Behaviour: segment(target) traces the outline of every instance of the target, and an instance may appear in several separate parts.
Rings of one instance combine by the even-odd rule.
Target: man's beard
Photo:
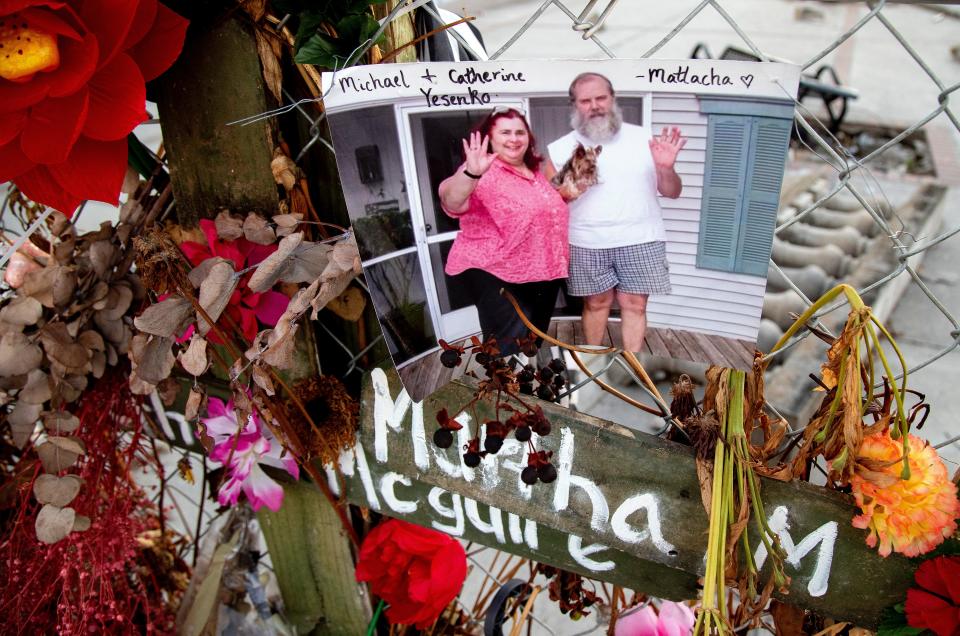
[[[570,123],[571,127],[589,140],[596,143],[604,143],[610,141],[620,130],[622,123],[622,112],[618,104],[614,103],[610,111],[606,115],[590,116],[585,116],[575,109],[571,113]]]

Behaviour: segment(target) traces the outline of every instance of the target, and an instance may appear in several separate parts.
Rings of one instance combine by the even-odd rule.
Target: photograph
[[[326,110],[347,207],[360,250],[364,273],[391,355],[412,398],[420,400],[464,371],[462,365],[449,365],[466,351],[502,356],[536,356],[542,334],[581,346],[609,347],[736,368],[750,368],[758,332],[781,184],[793,122],[799,68],[789,64],[718,60],[649,60],[448,62],[357,67],[323,75]]]

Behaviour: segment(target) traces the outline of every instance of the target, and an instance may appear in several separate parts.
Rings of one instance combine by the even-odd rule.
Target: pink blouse
[[[568,233],[568,206],[546,178],[537,171],[531,179],[508,164],[497,158],[479,180],[468,201],[468,210],[462,213],[444,212],[460,221],[460,230],[450,251],[445,269],[447,274],[455,275],[471,268],[481,269],[507,282],[520,283],[551,280],[567,276],[569,254]]]

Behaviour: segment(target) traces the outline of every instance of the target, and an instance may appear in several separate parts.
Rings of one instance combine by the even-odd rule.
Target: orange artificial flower
[[[960,514],[960,502],[957,498],[957,487],[950,480],[945,466],[935,450],[925,441],[913,435],[908,435],[910,479],[901,479],[902,440],[893,440],[887,430],[864,438],[857,459],[856,471],[851,481],[854,496],[863,513],[853,518],[853,526],[871,531],[865,542],[871,547],[879,546],[880,556],[887,556],[893,551],[912,557],[927,553],[941,543],[957,529],[956,521]]]

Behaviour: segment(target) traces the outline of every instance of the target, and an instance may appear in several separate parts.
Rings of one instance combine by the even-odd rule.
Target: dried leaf
[[[55,474],[74,465],[85,450],[81,442],[77,438],[57,436],[50,436],[44,443],[36,447],[37,452],[45,472]]]
[[[62,508],[66,506],[77,496],[84,482],[78,475],[67,475],[60,477],[50,474],[42,474],[34,481],[33,492],[38,502]]]
[[[76,372],[85,371],[92,354],[87,348],[75,341],[68,331],[68,326],[61,322],[52,322],[47,324],[40,334],[40,338],[47,356],[50,360],[55,361],[67,369]]]
[[[204,279],[206,278],[213,267],[219,263],[226,263],[232,266],[233,262],[227,259],[220,257],[211,257],[203,261],[189,272],[188,279],[195,288],[199,288]]]
[[[39,367],[43,358],[43,354],[39,346],[31,342],[24,334],[16,332],[9,332],[0,337],[0,376],[24,375]]]
[[[803,626],[805,616],[805,612],[803,608],[793,605],[789,605],[776,600],[772,600],[770,606],[770,611],[773,617],[777,636],[803,636],[805,633]]]
[[[83,532],[87,530],[91,527],[91,521],[89,517],[81,515],[76,515],[73,526],[72,530],[75,532]]]
[[[254,364],[252,368],[252,374],[254,382],[259,386],[270,396],[275,395],[275,389],[269,374],[258,365]]]
[[[7,420],[11,428],[14,443],[19,448],[23,448],[32,436],[36,427],[36,423],[40,416],[42,409],[41,404],[33,404],[23,401],[18,401],[14,408],[8,416]]]
[[[279,369],[288,369],[293,367],[294,363],[295,341],[295,335],[298,328],[298,324],[282,324],[278,322],[277,328],[268,331],[267,338],[267,346],[261,357],[264,362]]]
[[[163,405],[169,407],[175,403],[180,392],[181,385],[180,381],[172,377],[168,377],[157,385],[157,392]]]
[[[201,386],[196,386],[191,389],[187,399],[184,412],[184,416],[187,421],[194,421],[199,417],[199,413],[203,410],[206,394]]]
[[[243,219],[238,215],[234,215],[229,210],[225,209],[219,212],[215,219],[215,226],[217,235],[222,239],[226,241],[233,241],[243,236]]]
[[[128,285],[122,283],[118,283],[111,286],[109,291],[104,301],[104,305],[100,312],[107,320],[116,320],[121,318],[125,315],[131,304],[133,297],[133,293]]]
[[[134,368],[129,378],[129,384],[131,392],[136,395],[149,395],[156,390],[156,385],[148,382],[139,377]]]
[[[88,329],[83,332],[78,336],[77,341],[87,348],[97,351],[105,351],[106,346],[103,338],[97,331]]]
[[[92,268],[98,278],[104,278],[106,273],[112,269],[113,261],[116,251],[114,246],[110,240],[100,240],[92,243],[89,248],[89,256]]]
[[[72,531],[75,519],[75,511],[71,508],[61,508],[48,504],[42,507],[36,519],[35,529],[37,538],[43,543],[54,544],[66,537]]]
[[[72,413],[65,411],[48,411],[43,414],[43,422],[44,426],[48,432],[60,434],[73,432],[80,427],[80,420]]]
[[[79,398],[79,397],[86,388],[87,384],[87,379],[86,375],[71,374],[64,377],[62,382],[57,385],[57,389],[59,390],[60,396],[64,402],[71,402]]]
[[[60,267],[60,272],[53,281],[52,292],[52,298],[55,307],[63,307],[73,300],[77,284],[77,280],[76,273],[73,267]]]
[[[208,361],[206,351],[207,344],[206,340],[197,334],[194,334],[186,351],[182,352],[179,357],[180,364],[190,374],[196,376],[202,375],[206,370],[208,366]]]
[[[190,301],[180,296],[172,295],[161,301],[150,306],[139,316],[134,319],[134,326],[141,332],[163,337],[171,337],[178,336],[183,333],[192,321],[194,316],[194,307]]]
[[[42,369],[34,369],[29,374],[26,384],[17,397],[20,402],[24,402],[32,404],[40,405],[51,399],[52,396],[49,376]]]
[[[326,304],[326,308],[330,310],[343,319],[353,322],[357,321],[363,314],[364,309],[366,305],[366,297],[361,290],[356,287],[348,287],[343,293],[332,299]]]
[[[211,268],[209,273],[200,285],[199,298],[199,303],[212,321],[216,322],[226,307],[239,281],[239,277],[236,276],[231,264],[227,263],[217,263]],[[201,335],[205,335],[213,327],[202,317],[198,316],[198,328]]]
[[[277,250],[260,263],[247,285],[251,290],[258,293],[267,291],[280,281],[292,283],[311,282],[319,277],[327,266],[328,256],[333,249],[328,245],[320,243],[304,242],[302,233],[296,233],[283,238],[280,242]]]
[[[138,334],[132,338],[130,356],[135,366],[136,375],[142,380],[151,384],[156,385],[170,375],[176,359],[171,350],[173,339],[155,336],[149,336],[142,334]]]
[[[260,215],[255,213],[249,213],[243,222],[243,234],[246,239],[251,242],[262,245],[271,245],[275,243],[277,238],[272,227],[270,227],[266,219]]]
[[[712,498],[713,461],[702,460],[698,457],[695,463],[702,503],[709,518]]]
[[[289,235],[296,231],[303,217],[303,214],[279,214],[272,217],[273,222],[276,224],[276,233],[278,237],[284,237]]]
[[[140,183],[140,174],[133,168],[128,165],[121,188],[121,192],[130,195],[134,194]]]
[[[120,318],[110,320],[104,312],[98,312],[94,314],[94,323],[105,339],[116,346],[123,352],[126,350],[126,344],[129,337],[129,329]],[[116,363],[114,360],[111,365]],[[111,348],[108,347],[108,353]]]
[[[259,29],[255,31],[257,47],[262,69],[264,81],[277,103],[282,104],[284,100],[281,89],[282,85],[282,73],[279,60],[280,56],[279,43],[275,38],[267,38]]]
[[[348,237],[334,246],[328,264],[320,276],[321,286],[315,298],[310,301],[313,308],[312,318],[316,319],[318,312],[334,298],[340,295],[356,275],[362,271],[360,259],[354,234],[350,233]]]
[[[0,310],[0,321],[13,325],[22,326],[27,326],[36,324],[42,315],[43,307],[41,303],[33,297],[19,295]]]
[[[276,183],[283,185],[284,189],[288,192],[294,188],[297,182],[297,167],[295,162],[278,147],[274,151],[274,157],[271,162],[271,169]]]

